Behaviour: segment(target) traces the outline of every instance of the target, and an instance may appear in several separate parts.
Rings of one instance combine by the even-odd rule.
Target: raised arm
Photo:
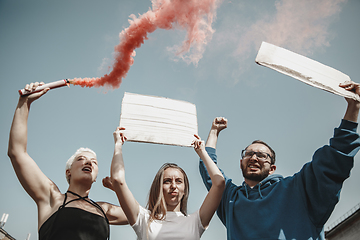
[[[217,117],[213,120],[212,125],[205,145],[207,153],[215,164],[217,164],[216,147],[218,138],[220,131],[221,131],[227,127],[227,119],[223,117]],[[207,189],[210,190],[210,189],[212,185],[212,181],[207,170],[206,166],[201,158],[200,159],[199,164],[199,168],[200,174]],[[225,177],[226,177],[222,171],[220,170]]]
[[[294,177],[302,179],[297,181],[299,192],[306,197],[308,210],[311,221],[316,225],[324,225],[326,221],[330,216],[335,206],[339,200],[339,194],[343,186],[343,182],[349,177],[354,164],[354,158],[360,147],[360,140],[357,131],[357,121],[360,105],[360,103],[351,99],[345,99],[348,103],[347,109],[344,118],[341,122],[339,127],[335,128],[333,137],[330,139],[329,144],[318,149],[314,154],[311,162],[305,164],[299,173]],[[359,84],[349,81],[339,85],[347,90],[352,91],[359,95]]]
[[[358,121],[358,118],[360,106],[360,102],[357,101],[352,99],[346,98],[346,100],[348,103],[348,104],[344,117],[344,119],[349,121],[356,122]],[[340,87],[342,87],[345,89],[353,92],[360,96],[360,84],[352,81],[348,81],[341,84],[340,83]]]
[[[28,117],[31,103],[46,93],[49,89],[47,88],[40,92],[25,96],[20,97],[15,112],[9,136],[8,155],[10,158],[17,177],[25,190],[38,205],[43,201],[49,201],[50,189],[52,183],[43,173],[32,158],[28,155],[27,148],[27,129]],[[25,89],[29,90],[34,89],[38,86],[44,83],[33,83],[26,85]]]
[[[209,225],[210,221],[216,210],[221,200],[223,192],[225,188],[225,181],[223,176],[217,166],[213,161],[208,154],[205,149],[205,143],[196,135],[194,136],[198,139],[193,142],[194,148],[199,157],[202,159],[207,169],[212,182],[212,185],[201,207],[200,208],[199,213],[202,224],[205,228]]]
[[[105,186],[113,190],[116,194],[118,198],[120,204],[127,218],[130,225],[136,224],[137,217],[139,213],[139,204],[134,197],[127,185],[125,179],[125,171],[123,157],[122,152],[122,148],[123,144],[126,139],[122,132],[125,128],[118,127],[114,133],[113,132],[115,144],[113,157],[111,165],[111,174],[110,178],[111,182],[109,182],[110,186]]]
[[[216,117],[213,122],[206,142],[206,147],[210,147],[216,149],[217,141],[219,133],[224,129],[227,128],[227,124],[228,122],[226,118],[222,117]]]

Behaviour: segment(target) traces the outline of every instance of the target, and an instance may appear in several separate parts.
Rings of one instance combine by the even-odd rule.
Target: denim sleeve
[[[229,214],[228,213],[228,198],[231,194],[232,188],[233,190],[236,186],[232,183],[232,179],[228,178],[220,168],[219,168],[225,179],[226,186],[223,194],[222,199],[217,210],[217,215],[224,225],[226,225],[227,218]],[[208,173],[205,165],[203,161],[200,158],[199,164],[199,168],[201,176],[205,185],[208,191],[211,188],[212,184],[210,177]],[[217,164],[217,160],[216,149],[208,147],[206,147],[206,150],[212,160]]]
[[[205,165],[201,158],[200,160],[199,158],[199,168],[200,174],[207,189],[208,190],[211,188],[212,184],[211,179],[209,175]],[[206,150],[211,159],[213,160],[215,164],[217,164],[217,160],[216,149],[210,147],[206,147]],[[232,180],[228,178],[220,168],[219,168],[225,179],[226,183],[229,181],[231,181]]]

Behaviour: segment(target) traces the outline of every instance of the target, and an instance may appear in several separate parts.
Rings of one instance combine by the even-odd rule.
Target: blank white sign
[[[191,143],[195,139],[194,134],[198,134],[198,129],[196,107],[194,104],[188,102],[161,97],[143,95],[125,92],[123,97],[121,109],[120,124],[121,127],[125,127],[124,133],[127,138],[127,141],[151,143],[191,147]]]
[[[262,42],[255,61],[259,64],[265,66],[292,77],[312,86],[319,88],[338,95],[360,101],[360,97],[354,93],[338,86],[339,84],[350,80],[349,76],[335,69],[313,60],[280,47],[264,42]]]

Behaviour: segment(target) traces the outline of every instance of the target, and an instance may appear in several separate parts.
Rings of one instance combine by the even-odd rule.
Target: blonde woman
[[[127,218],[129,223],[133,228],[140,240],[144,239],[149,240],[176,239],[198,240],[208,226],[220,202],[225,185],[224,177],[209,156],[205,150],[205,143],[196,135],[197,140],[192,143],[196,152],[204,161],[211,177],[213,184],[199,210],[192,214],[187,215],[187,202],[189,191],[189,185],[187,177],[185,173],[180,167],[175,164],[168,163],[163,165],[155,176],[150,190],[148,203],[146,209],[139,205],[127,185],[125,179],[125,171],[122,150],[123,143],[127,140],[123,132],[124,128],[117,128],[114,134],[115,148],[111,168],[111,176],[102,180],[104,185],[116,192],[120,204]]]

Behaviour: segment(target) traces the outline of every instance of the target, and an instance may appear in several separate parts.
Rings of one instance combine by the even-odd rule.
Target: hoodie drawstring
[[[263,197],[260,189],[261,183],[259,183],[258,186],[258,191],[261,199],[263,199]]]
[[[248,194],[249,196],[248,192],[247,185],[246,183],[243,183],[243,187],[245,188],[246,197],[248,200]]]
[[[248,185],[245,183],[244,182],[243,186],[245,190],[246,198],[249,199]],[[263,196],[261,192],[261,188],[260,188],[262,184],[260,182],[257,186],[258,192],[261,199],[263,199]]]

